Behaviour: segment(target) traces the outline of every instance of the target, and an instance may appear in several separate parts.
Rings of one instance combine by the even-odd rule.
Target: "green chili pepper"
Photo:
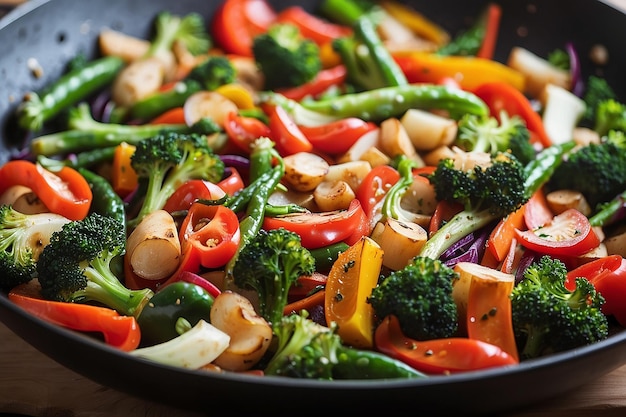
[[[106,216],[110,217],[120,222],[124,228],[124,233],[126,233],[126,210],[124,202],[118,194],[113,189],[111,183],[101,176],[85,168],[77,167],[78,171],[87,181],[92,191],[93,197],[90,211]],[[111,261],[110,265],[113,272],[118,278],[124,278],[123,256],[116,256]]]
[[[125,225],[126,221],[126,213],[124,201],[121,198],[113,189],[110,182],[101,176],[88,169],[80,167],[78,171],[87,181],[92,191],[93,195],[91,210],[100,214],[114,219]]]
[[[598,211],[593,216],[589,218],[589,221],[592,226],[608,226],[621,219],[623,215],[622,211],[626,205],[626,190],[609,202],[600,204]]]
[[[556,144],[544,149],[537,154],[536,158],[530,161],[525,167],[526,178],[525,185],[526,192],[530,196],[542,186],[550,178],[554,171],[561,163],[565,154],[576,145],[572,140],[561,144]]]
[[[124,66],[124,62],[120,57],[108,56],[91,61],[83,66],[77,67],[64,75],[46,89],[39,94],[33,91],[26,95],[26,99],[18,108],[18,122],[22,128],[35,131],[41,129],[44,123],[72,105],[92,94],[110,83]]]
[[[187,80],[183,82],[176,83],[174,87],[168,90],[154,94],[141,100],[134,104],[130,110],[130,114],[131,118],[135,118],[143,120],[148,120],[153,118],[167,110],[177,107],[183,106],[187,98],[193,94],[202,90],[201,84],[194,80]]]
[[[424,378],[427,376],[406,364],[400,361],[378,352],[362,350],[348,347],[343,347],[338,350],[337,358],[338,362],[333,368],[333,378],[338,379],[374,379],[397,378]]]
[[[379,122],[391,117],[399,117],[411,108],[447,110],[452,118],[457,119],[468,113],[480,116],[485,116],[489,114],[489,108],[480,98],[470,92],[441,85],[423,84],[411,84],[398,86],[381,88],[357,93],[346,94],[327,99],[304,101],[300,103],[275,93],[267,92],[259,96],[261,101],[272,102],[285,108],[294,118],[297,123],[306,123],[311,120],[322,120],[326,122],[349,117],[356,117],[369,121]],[[298,120],[300,118],[309,120]]]
[[[130,125],[97,122],[92,116],[89,107],[85,102],[70,110],[68,124],[69,130],[62,131],[36,137],[31,141],[31,151],[36,155],[52,156],[74,152],[81,152],[88,149],[112,147],[124,142],[135,144],[139,141],[164,131],[189,132],[193,129],[184,124],[158,125],[160,124]]]
[[[340,254],[349,248],[349,245],[344,242],[339,242],[327,246],[315,249],[310,250],[311,254],[315,260],[316,269],[320,272],[326,272],[330,270]]]
[[[168,341],[180,335],[176,329],[176,324],[179,318],[183,318],[193,326],[201,319],[210,322],[210,312],[214,299],[206,290],[195,284],[183,281],[177,281],[161,288],[154,295],[136,319],[141,330],[141,346],[148,346]]]

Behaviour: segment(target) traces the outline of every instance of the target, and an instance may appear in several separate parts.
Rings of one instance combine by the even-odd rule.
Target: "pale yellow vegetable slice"
[[[371,165],[366,161],[357,160],[359,161],[354,161],[330,165],[324,180],[333,183],[340,181],[343,181],[350,185],[353,190],[357,190],[365,177],[372,169]]]
[[[165,69],[160,59],[154,57],[134,61],[120,71],[113,84],[112,89],[112,97],[115,103],[121,106],[127,107],[132,105],[136,102],[156,92],[163,84],[165,77]]]
[[[333,182],[329,181],[324,181],[317,186],[313,192],[314,200],[321,211],[330,211],[347,209],[356,197],[355,191],[350,186],[347,182],[341,180]]]
[[[294,190],[304,192],[312,191],[323,181],[330,168],[330,164],[323,158],[313,153],[307,152],[299,152],[294,154],[285,156],[283,159],[285,167],[285,172],[284,179]]]
[[[166,342],[151,346],[134,350],[129,352],[130,355],[146,359],[168,365],[189,369],[198,369],[213,362],[219,355],[227,349],[231,338],[225,333],[204,320],[200,320],[194,327],[177,337]]]
[[[141,59],[146,55],[150,47],[150,42],[144,39],[138,38],[116,30],[110,29],[106,29],[100,32],[98,39],[100,50],[103,55],[110,56],[117,56],[123,59],[124,61],[129,62]]]
[[[390,118],[383,121],[380,126],[380,144],[381,150],[392,158],[394,158],[400,155],[404,155],[408,158],[416,162],[417,166],[424,166],[424,163],[408,135],[406,130],[398,118]]]
[[[517,46],[512,48],[508,58],[507,65],[523,74],[526,80],[525,87],[525,92],[534,98],[538,98],[547,84],[551,84],[559,86],[568,90],[571,85],[571,77],[569,72],[553,65],[546,59],[539,56],[525,48]]]
[[[575,209],[588,216],[591,214],[591,208],[583,194],[578,191],[564,189],[562,190],[556,190],[546,194],[546,200],[550,208],[555,215],[557,215],[569,209]]]
[[[210,313],[211,324],[230,336],[230,344],[213,362],[222,369],[233,371],[241,371],[248,370],[260,360],[268,349],[272,336],[272,329],[269,323],[262,317],[256,313],[253,305],[247,298],[240,294],[230,291],[224,291],[216,297]]]
[[[238,106],[233,101],[218,93],[213,91],[201,91],[191,95],[185,102],[184,107],[184,115],[186,124],[190,126],[197,122],[203,118],[210,118],[217,124],[223,127],[228,114],[238,112]]]
[[[547,84],[544,89],[541,98],[544,105],[542,119],[546,132],[554,144],[560,144],[572,140],[574,134],[574,130],[582,117],[586,109],[586,105],[584,101],[570,91],[560,86],[552,84]]]
[[[427,231],[421,226],[415,223],[403,222],[391,218],[387,218],[385,222],[378,222],[373,231],[371,237],[384,250],[383,263],[384,266],[393,270],[398,270],[403,268],[408,265],[413,258],[419,254],[428,237]]]
[[[129,263],[132,270],[139,277],[150,280],[159,280],[170,276],[178,267],[181,255],[181,247],[175,222],[172,216],[166,210],[157,210],[145,216],[128,237],[127,242],[125,261]]]
[[[457,122],[453,119],[435,114],[421,109],[408,109],[400,120],[415,149],[421,152],[433,150],[440,146],[447,146],[451,144],[456,137],[458,129]]]

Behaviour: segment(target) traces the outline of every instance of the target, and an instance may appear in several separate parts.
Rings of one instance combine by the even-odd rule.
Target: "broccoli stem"
[[[592,226],[606,226],[611,224],[626,217],[626,190],[611,201],[601,205],[599,210],[588,220]]]
[[[87,299],[100,302],[118,311],[120,314],[138,317],[144,306],[148,303],[154,292],[148,288],[137,290],[132,290],[125,287],[111,271],[110,264],[111,258],[107,258],[97,257],[91,262],[91,266],[85,268],[84,273],[88,280],[87,286],[82,290],[75,292],[78,297],[84,295]]]
[[[420,252],[419,256],[433,259],[437,259],[451,246],[465,236],[486,226],[500,217],[492,213],[488,208],[478,212],[474,212],[470,210],[464,210],[458,213],[438,230],[425,244]]]
[[[31,144],[31,151],[36,155],[50,156],[66,154],[72,152],[79,152],[87,149],[113,147],[123,142],[135,144],[141,140],[165,131],[180,132],[190,132],[190,128],[184,124],[152,125],[129,125],[104,123],[96,121],[91,115],[89,106],[84,103],[71,110],[68,124],[69,130],[45,135],[34,138]]]

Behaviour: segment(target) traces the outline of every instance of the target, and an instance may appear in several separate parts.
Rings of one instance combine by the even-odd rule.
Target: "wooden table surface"
[[[48,417],[106,417],[113,416],[136,417],[200,417],[200,415],[141,399],[98,384],[62,366],[30,346],[0,322],[0,417],[18,414],[27,416]],[[626,415],[626,365],[562,396],[509,413],[499,417],[619,417]],[[0,4],[17,4],[24,0],[0,0]],[[612,0],[616,4],[626,10],[626,0]]]

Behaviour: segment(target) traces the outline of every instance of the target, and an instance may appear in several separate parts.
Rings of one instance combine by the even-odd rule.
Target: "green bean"
[[[41,129],[44,123],[64,110],[110,83],[124,66],[124,62],[120,57],[108,56],[88,62],[86,65],[75,68],[61,77],[41,93],[31,92],[27,94],[26,99],[18,108],[18,123],[22,128],[35,131]]]

